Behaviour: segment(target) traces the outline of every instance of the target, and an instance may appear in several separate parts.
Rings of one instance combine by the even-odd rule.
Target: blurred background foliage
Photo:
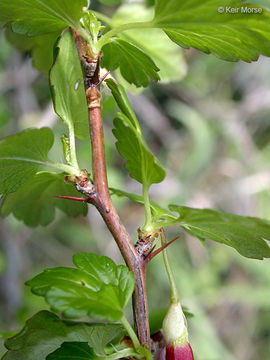
[[[167,170],[167,176],[164,182],[151,188],[152,199],[163,205],[170,203],[199,207],[213,208],[242,215],[257,216],[270,220],[270,84],[270,59],[262,57],[255,63],[229,63],[193,50],[179,51],[178,56],[184,55],[176,72],[182,75],[182,80],[165,84],[153,84],[146,90],[137,94],[128,93],[130,100],[141,122],[144,134],[152,149]],[[169,253],[183,302],[195,316],[189,320],[191,342],[198,360],[266,360],[270,356],[270,261],[259,261],[243,258],[231,248],[209,242],[203,245],[196,239],[181,232],[180,239],[170,247]],[[32,295],[23,283],[46,267],[62,265],[72,266],[72,255],[77,252],[95,252],[112,257],[118,263],[123,262],[118,249],[96,210],[90,207],[86,218],[68,219],[59,211],[55,220],[48,227],[28,228],[11,216],[0,220],[0,333],[20,329],[26,319],[39,310],[47,307],[43,299]],[[50,157],[58,157],[61,152],[60,137],[66,130],[53,111],[49,90],[47,76],[32,68],[29,53],[14,49],[2,31],[0,37],[0,136],[4,137],[26,128],[48,126],[53,127],[57,140]],[[118,109],[105,88],[103,94],[103,107],[108,176],[110,186],[133,192],[140,192],[140,186],[127,176],[123,163],[114,146],[115,141],[111,132],[113,115]],[[148,290],[150,311],[168,306],[169,288],[160,255],[148,267]],[[126,200],[113,198],[122,219],[136,241],[136,230],[143,220],[143,208]],[[78,142],[80,166],[89,169],[90,159],[89,142]],[[93,1],[92,5],[97,10],[109,15],[116,9]],[[168,239],[180,234],[176,227],[169,232]],[[0,355],[5,351],[1,342]],[[50,56],[44,51],[43,57]]]

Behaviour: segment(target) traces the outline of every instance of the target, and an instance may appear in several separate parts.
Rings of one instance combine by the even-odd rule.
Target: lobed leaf
[[[12,213],[16,218],[23,221],[27,226],[34,227],[40,225],[44,226],[49,224],[55,217],[55,209],[57,208],[61,209],[64,213],[71,217],[75,217],[81,214],[86,215],[87,213],[87,205],[84,203],[57,198],[52,195],[80,196],[75,188],[72,184],[65,183],[63,174],[59,174],[47,172],[38,172],[35,176],[16,192],[4,196],[1,208],[1,213],[3,216],[7,216]]]
[[[261,53],[261,55],[270,56],[270,12],[265,9],[261,13],[251,14],[241,12],[241,7],[254,8],[261,8],[257,5],[253,5],[245,1],[231,0],[212,0],[197,1],[191,0],[184,0],[180,2],[177,0],[156,0],[155,15],[153,22],[154,26],[163,29],[170,39],[179,45],[185,48],[193,47],[208,54],[211,53],[225,60],[232,61],[236,61],[240,59],[247,62],[255,61]],[[239,8],[238,13],[228,13],[225,7],[231,7]],[[218,8],[224,7],[224,13],[219,13]]]
[[[62,30],[69,26],[75,29],[79,27],[79,21],[83,14],[83,7],[88,7],[88,0],[77,0],[75,1],[65,0],[0,0],[0,25],[4,25],[8,23],[12,23],[12,28],[16,33],[31,35],[40,35]]]
[[[101,66],[111,71],[116,69],[120,66],[120,72],[124,79],[138,87],[148,87],[150,80],[159,81],[158,68],[150,57],[145,53],[137,47],[133,45],[127,41],[119,38],[112,38],[107,44],[102,47],[103,55],[101,63]]]
[[[13,32],[10,27],[7,27],[5,33],[7,39],[13,46],[22,51],[29,51],[31,55],[32,59],[32,65],[38,70],[48,74],[49,71],[53,64],[53,52],[55,44],[57,40],[60,35],[60,32],[55,32],[48,34],[38,36],[30,37],[26,35],[18,34]]]
[[[28,320],[24,328],[16,335],[6,341],[5,345],[8,350],[1,359],[4,360],[12,360],[16,359],[25,360],[45,360],[46,356],[58,349],[62,343],[78,342],[83,346],[87,343],[93,348],[96,353],[103,354],[105,346],[123,333],[123,327],[117,324],[100,324],[91,323],[64,321],[54,314],[48,311],[41,311]]]
[[[166,83],[173,81],[179,81],[185,76],[187,69],[181,50],[177,45],[170,41],[168,39],[165,33],[160,29],[150,28],[146,30],[138,28],[139,29],[134,29],[123,32],[118,36],[125,40],[126,40],[139,48],[151,57],[151,58],[160,70],[158,74],[161,82]],[[144,4],[134,3],[130,3],[128,4],[124,4],[115,12],[110,25],[114,27],[127,23],[127,21],[132,22],[150,21],[153,17],[153,8],[147,8]]]
[[[174,223],[179,225],[192,235],[202,240],[206,240],[207,239],[222,243],[234,248],[242,255],[249,258],[261,259],[270,257],[270,249],[265,240],[270,240],[270,222],[256,218],[240,216],[209,209],[196,209],[183,206],[169,205],[170,210],[178,212],[180,216]]]
[[[34,294],[44,297],[54,311],[61,312],[66,318],[79,318],[87,315],[98,318],[106,318],[111,321],[119,320],[123,315],[122,309],[125,307],[132,294],[134,286],[134,279],[132,273],[124,266],[116,266],[114,262],[107,257],[94,254],[81,253],[74,256],[73,261],[77,269],[64,267],[58,268],[48,269],[31,280],[27,282]]]
[[[67,29],[63,34],[58,44],[59,51],[54,65],[50,73],[50,82],[53,92],[54,107],[55,111],[69,128],[70,132],[75,132],[75,136],[80,139],[84,139],[88,136],[89,130],[88,117],[88,113],[82,72],[77,50],[71,30]]]
[[[52,130],[48,128],[43,128],[39,129],[28,129],[14,135],[3,138],[0,142],[0,194],[5,194],[14,192],[29,181],[33,177],[40,167],[42,165],[46,165],[48,161],[47,155],[53,144],[54,140],[54,136]]]

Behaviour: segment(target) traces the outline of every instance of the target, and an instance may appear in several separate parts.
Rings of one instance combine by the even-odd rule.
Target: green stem
[[[132,29],[141,28],[149,28],[153,27],[153,26],[152,22],[133,22],[135,23],[130,23],[124,24],[114,28],[106,33],[101,37],[97,43],[97,46],[98,50],[102,50],[100,49],[108,42],[110,38],[121,32]]]
[[[75,168],[79,169],[78,160],[77,162],[76,147],[75,135],[73,126],[69,126],[69,134],[70,158],[71,166]]]
[[[136,334],[133,328],[128,321],[124,315],[121,319],[121,322],[122,324],[125,328],[133,343],[135,349],[138,350],[141,348],[140,343]]]
[[[93,12],[96,16],[97,18],[110,26],[111,26],[112,20],[112,19],[101,13],[97,11],[93,11]]]
[[[163,259],[166,271],[170,285],[171,289],[171,299],[170,297],[171,303],[177,303],[179,302],[179,298],[177,289],[174,277],[171,269],[170,264],[168,259],[167,248],[166,248],[162,251],[163,255]],[[162,245],[164,245],[166,244],[166,240],[164,231],[162,228],[161,237],[160,235]]]
[[[80,174],[80,170],[78,166],[78,168],[71,166],[60,163],[56,163],[52,161],[48,160],[47,162],[40,162],[42,165],[54,168],[62,171],[68,174],[73,175],[78,175]]]
[[[143,185],[143,196],[144,200],[145,218],[145,222],[143,228],[143,229],[148,231],[152,231],[152,218],[150,202],[148,190],[148,188],[144,183]]]
[[[109,360],[113,360],[121,358],[134,357],[140,359],[144,356],[143,355],[136,353],[133,349],[127,348],[128,349],[121,350],[114,353],[110,355],[106,356],[100,359]]]
[[[161,228],[166,227],[177,225],[179,225],[179,220],[177,219],[171,219],[173,220],[159,221],[157,222],[152,225],[152,230],[155,231]],[[154,221],[156,220],[154,219],[153,219]],[[181,224],[180,226],[182,226]]]

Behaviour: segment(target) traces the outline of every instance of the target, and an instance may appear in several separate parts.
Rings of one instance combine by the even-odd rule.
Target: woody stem
[[[84,193],[92,204],[96,207],[114,238],[128,267],[133,274],[135,279],[135,287],[133,297],[133,305],[135,325],[140,343],[142,345],[149,349],[150,347],[150,335],[148,319],[148,309],[147,302],[144,265],[140,257],[135,248],[131,238],[121,221],[112,203],[108,188],[104,147],[99,84],[99,62],[95,73],[91,79],[90,87],[86,87],[86,95],[88,108],[92,154],[93,191],[88,193]],[[83,39],[74,30],[73,32],[80,59],[83,61],[82,56],[84,56],[82,43]]]

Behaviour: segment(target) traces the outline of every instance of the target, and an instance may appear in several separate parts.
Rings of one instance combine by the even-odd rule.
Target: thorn
[[[158,249],[156,251],[152,252],[154,249],[154,247],[152,250],[145,259],[146,263],[150,262],[151,260],[163,250],[167,247],[172,243],[177,240],[180,236],[177,236],[177,237],[173,239],[167,243],[162,246]]]
[[[77,201],[82,202],[88,202],[88,199],[87,198],[77,197],[69,196],[65,196],[51,195],[54,197],[64,199]]]
[[[146,257],[150,256],[150,255],[154,250],[156,248],[156,244],[155,244],[147,255]]]
[[[106,78],[110,73],[110,72],[109,70],[106,74],[101,77],[98,84],[96,85],[98,86],[102,85],[101,84]]]

